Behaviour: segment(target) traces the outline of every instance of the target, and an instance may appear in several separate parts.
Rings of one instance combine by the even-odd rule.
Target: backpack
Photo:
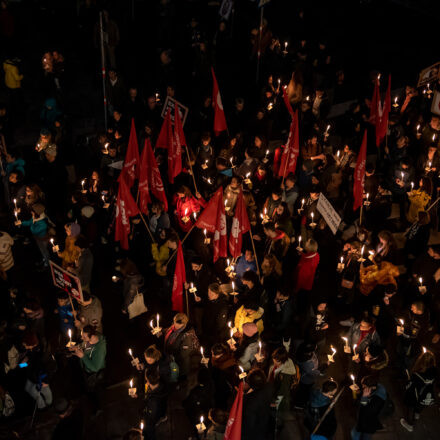
[[[423,382],[422,388],[418,391],[416,387],[415,391],[417,400],[419,404],[425,406],[429,406],[433,405],[435,401],[434,396],[435,396],[434,389],[434,379],[427,379],[425,380],[422,376],[417,373],[414,374]]]

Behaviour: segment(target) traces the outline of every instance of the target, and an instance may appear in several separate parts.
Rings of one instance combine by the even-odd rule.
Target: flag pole
[[[152,243],[156,243],[156,242],[151,232],[151,231],[148,226],[147,222],[146,222],[144,217],[142,213],[140,211],[139,213],[141,218],[149,234],[151,239],[154,242]],[[139,191],[138,194],[139,196]]]
[[[285,167],[284,169],[282,181],[281,185],[283,185],[284,184],[285,176],[287,168],[287,167],[289,160],[289,151],[287,151],[287,155],[285,163]],[[286,147],[287,148],[288,148],[287,144]]]
[[[190,168],[192,178],[196,193],[198,193],[198,191],[197,187],[193,170],[189,153],[188,148],[185,144],[185,148],[187,155],[188,161]]]
[[[322,423],[333,408],[339,399],[345,389],[345,387],[343,387],[336,396],[331,403],[321,418],[311,434],[312,437],[317,431],[321,425]]]
[[[258,259],[254,242],[253,235],[251,229],[249,229],[249,232],[251,240],[252,246],[254,253],[256,262],[257,270],[257,274],[260,275],[260,270],[259,266]]]
[[[363,225],[362,224],[363,214],[363,203],[364,203],[362,199],[362,204],[360,208],[360,215],[359,226]]]
[[[194,223],[190,230],[189,230],[181,241],[181,244],[183,244],[183,243],[192,231],[194,228],[196,224]],[[164,265],[165,266],[167,266],[171,260],[177,252],[178,248],[172,253],[172,254]]]
[[[186,304],[187,314],[188,319],[189,317],[189,306],[188,293],[188,289],[185,289]]]

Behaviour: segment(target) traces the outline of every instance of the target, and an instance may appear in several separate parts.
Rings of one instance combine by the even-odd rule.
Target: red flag
[[[283,99],[286,107],[288,111],[292,118],[294,117],[294,112],[290,103],[288,96],[286,92],[287,87],[286,86],[282,88],[283,94]]]
[[[240,256],[242,248],[242,235],[249,231],[251,229],[243,196],[243,192],[240,190],[237,200],[235,208],[235,212],[233,220],[232,219],[231,234],[229,244],[229,249],[230,253],[233,258],[237,258]]]
[[[228,420],[223,440],[241,440],[242,420],[243,398],[243,381],[240,381],[239,389],[233,404],[230,411]]]
[[[134,120],[132,117],[131,127],[127,150],[121,175],[125,178],[127,184],[131,188],[135,180],[135,179],[139,178],[139,150]]]
[[[278,177],[282,177],[284,178],[290,173],[295,173],[298,155],[299,155],[299,138],[298,115],[298,111],[296,110],[292,118],[289,135],[288,139],[281,157],[280,164],[278,171]]]
[[[384,139],[386,135],[388,128],[388,123],[389,115],[391,108],[391,75],[389,75],[388,84],[384,103],[382,108],[378,107],[378,118],[376,118],[376,146],[379,147],[381,143]]]
[[[172,134],[171,109],[168,109],[157,140],[156,143],[156,148],[161,148],[168,149],[172,141],[172,138],[170,138],[170,134]]]
[[[372,98],[371,100],[370,113],[370,118],[369,120],[371,124],[375,125],[378,118],[378,113],[380,102],[379,80],[379,77],[375,79],[375,85]]]
[[[227,131],[227,126],[223,106],[218,84],[213,68],[211,68],[213,80],[213,94],[212,98],[214,109],[214,132],[217,137],[222,131]]]
[[[354,199],[353,210],[355,211],[362,206],[363,200],[364,184],[366,163],[367,141],[367,130],[365,130],[361,147],[357,159],[357,161],[354,173],[354,178],[353,193]]]
[[[186,281],[186,274],[183,253],[181,242],[179,242],[177,251],[175,272],[174,275],[172,293],[172,310],[174,311],[183,312],[183,288]]]
[[[205,229],[209,232],[214,234],[213,242],[214,252],[214,262],[216,262],[219,257],[227,257],[227,233],[225,211],[223,201],[223,190],[221,186],[211,198],[195,224],[199,229]]]
[[[170,120],[169,127],[170,132],[169,135],[170,143],[168,149],[168,179],[170,183],[174,183],[174,179],[177,175],[181,173],[182,169],[182,160],[181,156],[182,150],[182,140],[181,136],[183,135],[183,130],[182,128],[179,133],[175,125],[174,131],[173,133],[171,122]],[[175,117],[176,119],[176,113],[179,120],[178,110],[176,105],[175,110]],[[177,123],[175,118],[175,124]],[[185,141],[184,136],[183,141]]]
[[[151,203],[150,191],[159,201],[163,203],[165,212],[168,210],[168,204],[163,185],[162,179],[160,173],[151,145],[150,140],[146,138],[141,158],[139,185],[139,189],[140,209],[144,214],[148,215],[148,203]]]
[[[130,232],[130,218],[138,214],[139,212],[138,208],[130,192],[125,179],[120,176],[119,181],[119,187],[116,206],[115,231],[115,241],[120,241],[121,247],[127,250],[128,248],[128,236]]]

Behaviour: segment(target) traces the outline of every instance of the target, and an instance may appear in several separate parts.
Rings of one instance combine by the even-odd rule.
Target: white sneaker
[[[345,320],[339,322],[339,323],[341,326],[350,327],[354,324],[354,318],[350,318]]]
[[[413,432],[414,428],[414,426],[409,424],[404,418],[401,418],[400,421],[401,424],[407,431],[412,432]]]

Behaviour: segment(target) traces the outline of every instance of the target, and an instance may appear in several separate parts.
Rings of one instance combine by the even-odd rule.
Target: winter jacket
[[[424,372],[413,373],[406,387],[406,390],[404,400],[405,405],[413,408],[417,408],[427,406],[426,404],[430,402],[434,403],[435,394],[434,391],[434,383],[437,375],[437,371],[435,367],[433,367]],[[430,392],[431,396],[428,395]]]
[[[67,236],[65,240],[65,246],[64,251],[60,252],[60,257],[62,260],[62,264],[63,268],[67,268],[67,267],[75,264],[79,257],[81,250],[76,245],[76,237],[72,236]]]
[[[355,344],[357,345],[356,350],[356,354],[361,354],[365,352],[366,348],[370,345],[380,345],[380,338],[376,330],[373,327],[370,332],[364,336],[361,342],[360,340],[361,336],[360,323],[354,323],[350,328],[347,336],[348,338],[348,343],[351,348]]]
[[[218,299],[208,301],[203,308],[202,328],[203,330],[203,340],[208,342],[208,346],[212,346],[215,342],[224,342],[228,337],[228,329],[227,325],[228,313],[228,302],[226,297],[222,294],[221,294]]]
[[[74,329],[74,320],[72,310],[70,303],[63,306],[58,306],[57,309],[60,322],[60,332],[65,335],[68,331],[70,329]]]
[[[229,409],[229,400],[233,390],[238,384],[238,368],[236,359],[230,352],[217,358],[213,357],[211,359],[211,373],[214,384],[215,392],[214,391],[215,407],[223,409]]]
[[[128,307],[133,301],[137,293],[138,292],[142,292],[144,288],[144,277],[140,274],[133,274],[126,277],[123,282],[123,289],[124,303],[123,307],[127,312]]]
[[[25,162],[23,159],[19,158],[13,162],[7,163],[5,169],[6,173],[8,176],[13,172],[19,171],[24,177],[25,175]]]
[[[382,429],[382,425],[379,419],[379,416],[387,398],[387,393],[384,387],[380,384],[378,384],[377,388],[370,396],[366,397],[362,396],[360,400],[360,404],[356,426],[356,430],[361,433],[373,434],[378,430]]]
[[[156,440],[155,429],[155,425],[160,419],[166,415],[167,405],[167,393],[166,388],[161,382],[155,390],[148,389],[145,396],[143,414],[144,426],[143,435],[145,440]]]
[[[298,364],[300,368],[301,373],[300,382],[306,385],[310,385],[314,384],[316,380],[321,374],[318,368],[319,363],[317,357],[314,352],[310,359],[299,361]]]
[[[211,426],[208,430],[206,436],[206,440],[223,440],[226,427],[225,425],[211,425]]]
[[[296,367],[293,361],[289,358],[287,361],[282,364],[278,368],[274,369],[274,364],[269,369],[268,380],[273,382],[274,387],[274,391],[273,402],[277,401],[281,395],[282,399],[278,409],[281,411],[286,411],[290,410],[291,398],[290,400],[292,384],[294,384],[297,372]]]
[[[107,348],[106,345],[106,341],[103,335],[99,335],[98,343],[94,344],[85,344],[83,349],[84,355],[80,360],[82,366],[87,373],[96,373],[100,371],[105,368],[106,363],[105,362]]]
[[[87,248],[82,250],[81,254],[78,259],[77,275],[79,278],[83,289],[89,290],[90,282],[91,282],[92,274],[94,259],[93,255],[90,249]]]
[[[407,220],[411,223],[415,223],[418,219],[418,212],[423,211],[428,204],[431,198],[425,191],[418,189],[412,191],[408,197],[410,204],[409,209],[407,215]]]
[[[234,324],[235,328],[237,329],[239,333],[243,333],[243,325],[246,323],[255,323],[258,329],[258,333],[261,334],[264,329],[264,326],[262,318],[264,311],[260,306],[258,311],[253,311],[251,314],[247,315],[245,311],[244,306],[241,306],[237,311],[235,315]]]
[[[156,273],[160,276],[166,276],[166,271],[163,270],[162,267],[165,264],[169,257],[169,249],[167,245],[163,244],[159,247],[158,243],[153,243],[151,246],[152,254],[153,258],[156,263]]]
[[[243,255],[241,256],[240,256],[235,267],[235,271],[237,275],[237,281],[239,280],[241,286],[241,279],[243,275],[245,272],[250,270],[257,273],[257,269],[255,260],[254,260],[250,262],[247,261],[244,255]]]
[[[320,258],[319,254],[316,252],[314,253],[303,253],[300,258],[300,260],[295,270],[295,281],[294,290],[297,292],[301,290],[312,290],[314,282],[316,270],[318,266]]]
[[[308,405],[306,410],[305,423],[306,427],[311,431],[313,431],[319,421],[327,410],[331,403],[331,399],[323,394],[319,389],[312,389]],[[337,422],[334,408],[327,415],[325,419],[322,422],[316,433],[317,435],[321,435],[326,438],[332,438],[335,434],[337,427]]]
[[[18,67],[14,63],[12,60],[7,60],[3,63],[3,67],[5,74],[5,84],[7,88],[12,89],[17,89],[21,87],[21,80],[23,79],[23,75],[19,73]]]
[[[30,227],[30,230],[33,236],[37,238],[45,238],[47,235],[48,225],[48,221],[44,213],[38,219],[34,219],[32,218],[28,220],[24,220],[21,224],[24,226]]]
[[[360,284],[359,289],[361,293],[365,295],[369,295],[374,288],[378,285],[395,284],[393,285],[397,286],[397,282],[395,278],[399,276],[399,270],[396,266],[391,263],[386,261],[382,261],[380,267],[375,264],[365,267],[360,266]]]
[[[199,384],[192,388],[189,394],[186,398],[182,403],[191,425],[195,425],[200,423],[200,418],[202,415],[206,417],[210,409],[214,407],[214,388],[211,382],[207,384]]]
[[[256,337],[252,337],[250,343],[245,341],[245,347],[239,347],[242,348],[238,362],[245,371],[250,371],[252,364],[259,349],[258,341]]]

